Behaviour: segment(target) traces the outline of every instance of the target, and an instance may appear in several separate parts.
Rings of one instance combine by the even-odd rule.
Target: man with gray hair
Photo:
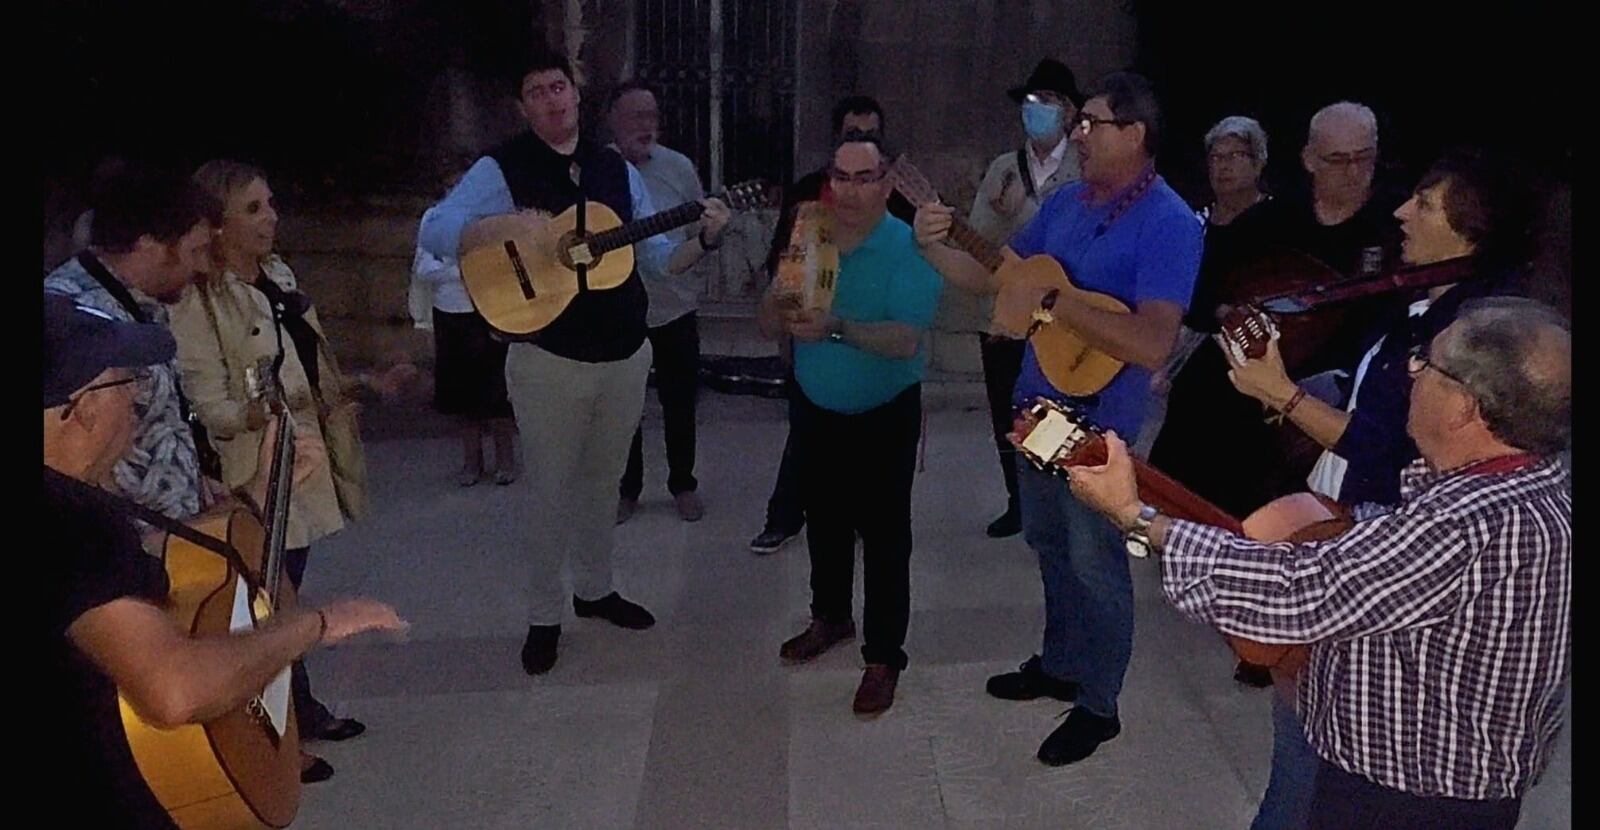
[[[1568,470],[1558,456],[1570,437],[1571,343],[1569,324],[1550,307],[1522,298],[1489,298],[1472,303],[1445,330],[1412,351],[1408,369],[1414,380],[1406,428],[1423,456],[1404,471],[1401,503],[1392,508],[1362,505],[1350,530],[1326,542],[1262,544],[1211,526],[1167,518],[1140,502],[1126,446],[1110,435],[1106,465],[1070,469],[1074,494],[1162,554],[1163,591],[1178,609],[1233,636],[1266,643],[1312,645],[1297,696],[1306,736],[1320,758],[1310,812],[1310,827],[1514,828],[1523,798],[1547,766],[1561,724],[1564,689],[1570,673],[1572,510]]]
[[[1346,276],[1373,276],[1398,264],[1400,233],[1393,212],[1405,198],[1374,184],[1379,156],[1379,132],[1376,114],[1363,104],[1343,101],[1322,108],[1312,118],[1300,160],[1310,179],[1309,197],[1280,199],[1268,207],[1278,240],[1285,247],[1307,254]],[[1358,344],[1347,334],[1352,328],[1331,319],[1325,330],[1335,332],[1318,348],[1308,348],[1306,353],[1316,355],[1298,368],[1306,374],[1342,367]],[[1352,323],[1376,316],[1392,304],[1382,299],[1352,303],[1338,310],[1321,312]]]

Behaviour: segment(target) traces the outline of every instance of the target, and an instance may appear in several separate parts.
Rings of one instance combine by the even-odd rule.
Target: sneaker
[[[1048,696],[1064,702],[1070,702],[1076,699],[1080,686],[1075,682],[1057,679],[1045,673],[1042,668],[1042,659],[1035,654],[1022,664],[1017,672],[995,675],[987,681],[986,690],[989,695],[1005,700],[1026,701]]]
[[[623,628],[635,630],[645,630],[655,625],[655,618],[643,607],[622,598],[616,591],[598,600],[584,600],[574,596],[573,603],[576,614],[580,617],[599,617]]]
[[[548,672],[556,662],[557,648],[561,630],[559,624],[546,626],[530,626],[521,654],[522,664],[527,674],[534,676]]]
[[[856,633],[853,621],[837,624],[826,623],[814,618],[806,630],[782,644],[779,657],[785,662],[791,664],[809,662],[839,643],[853,638]]]
[[[1096,715],[1080,707],[1075,707],[1069,711],[1063,723],[1053,731],[1041,745],[1036,756],[1042,762],[1051,766],[1058,766],[1074,763],[1092,755],[1099,745],[1116,737],[1120,732],[1120,720],[1114,716],[1108,718]]]
[[[791,532],[768,527],[751,541],[750,548],[753,553],[760,555],[769,555],[775,553],[799,535],[801,528],[797,528]]]
[[[865,669],[853,702],[853,710],[857,715],[868,716],[876,716],[887,710],[893,704],[898,678],[900,672],[886,665],[876,664],[868,664]]]
[[[702,502],[694,491],[683,491],[674,496],[677,512],[681,519],[686,522],[695,522],[703,518],[705,510]]]

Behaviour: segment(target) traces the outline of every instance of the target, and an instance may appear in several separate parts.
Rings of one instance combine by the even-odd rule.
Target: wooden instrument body
[[[1106,294],[1083,290],[1072,284],[1065,271],[1053,257],[1043,254],[1021,258],[1008,248],[1002,252],[1003,262],[993,277],[1000,287],[995,306],[995,321],[1002,330],[1031,339],[1042,371],[1055,388],[1069,396],[1084,396],[1096,393],[1107,387],[1126,363],[1095,348],[1080,334],[1041,308],[1036,298],[1043,294],[1051,305],[1063,301],[1084,305],[1105,311],[1126,314],[1131,310],[1119,300]]]
[[[160,803],[182,830],[231,830],[287,827],[297,814],[300,795],[300,751],[293,707],[289,706],[286,733],[280,737],[253,700],[207,723],[162,729],[145,722],[124,698],[120,700],[123,725],[140,773]],[[225,557],[175,536],[167,536],[163,558],[170,583],[170,612],[193,637],[226,636],[232,629],[233,606],[240,575]],[[257,585],[265,546],[265,529],[249,511],[233,506],[190,520],[191,526],[210,537],[227,540],[239,552]],[[251,605],[258,622],[270,612],[271,604],[265,596],[257,595]],[[286,580],[280,587],[279,608],[294,604],[293,588]]]
[[[1048,312],[1056,302],[1066,301],[1116,313],[1130,313],[1128,306],[1112,296],[1075,287],[1058,261],[1045,253],[1022,258],[1009,248],[996,246],[959,218],[953,216],[948,242],[969,254],[993,275],[990,284],[996,291],[994,322],[1001,331],[1032,341],[1042,372],[1057,390],[1074,397],[1088,396],[1106,388],[1126,363],[1091,346],[1082,335]],[[937,190],[906,156],[897,157],[887,173],[896,190],[915,206],[940,203]]]
[[[495,241],[464,253],[460,262],[461,276],[476,310],[494,329],[511,336],[528,337],[552,323],[581,291],[576,264],[587,264],[587,290],[610,290],[622,285],[634,270],[635,258],[631,244],[601,253],[576,244],[596,234],[622,226],[621,218],[598,200],[585,202],[585,235],[578,238],[576,205],[556,216],[537,219],[521,214],[487,217],[478,223]]]
[[[1133,461],[1139,497],[1168,516],[1219,526],[1260,542],[1308,542],[1335,538],[1354,524],[1337,504],[1317,494],[1299,493],[1279,498],[1255,511],[1241,522],[1158,470],[1135,457]],[[1068,466],[1094,466],[1106,463],[1106,448],[1100,430],[1069,407],[1042,399],[1020,414],[1009,437],[1021,454],[1037,467],[1068,478]],[[1224,637],[1239,659],[1270,669],[1277,680],[1292,679],[1309,655],[1309,644],[1265,644],[1230,635]],[[1052,411],[1062,414],[1068,422],[1058,449],[1041,454],[1027,440],[1034,430]]]

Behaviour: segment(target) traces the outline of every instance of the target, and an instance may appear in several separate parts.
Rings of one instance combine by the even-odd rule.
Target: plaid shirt
[[[1299,684],[1299,708],[1309,742],[1329,762],[1384,786],[1419,796],[1482,800],[1521,797],[1546,767],[1560,722],[1563,688],[1570,671],[1571,505],[1568,470],[1559,460],[1549,459],[1489,472],[1480,467],[1434,474],[1419,460],[1402,474],[1402,503],[1391,512],[1362,511],[1363,520],[1337,539],[1312,544],[1259,544],[1210,526],[1175,520],[1165,542],[1163,590],[1178,609],[1229,634],[1267,643],[1315,643]]]

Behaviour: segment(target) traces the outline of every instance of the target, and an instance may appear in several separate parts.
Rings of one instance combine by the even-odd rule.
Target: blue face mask
[[[1029,101],[1022,104],[1023,125],[1030,138],[1041,139],[1057,135],[1061,130],[1063,110],[1060,106]]]

